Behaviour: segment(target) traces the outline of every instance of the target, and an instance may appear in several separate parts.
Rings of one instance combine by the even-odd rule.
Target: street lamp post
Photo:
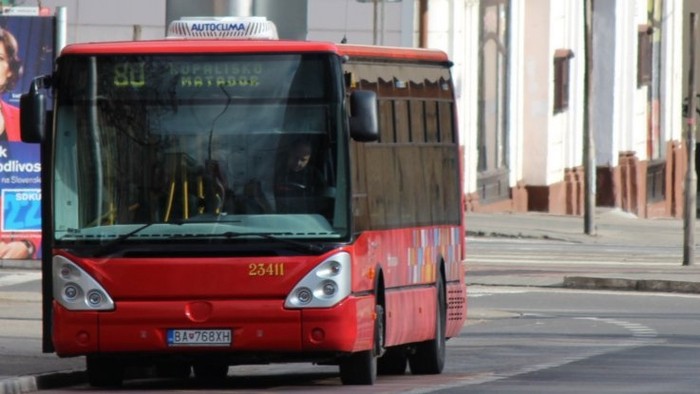
[[[584,12],[585,30],[584,34],[585,50],[584,95],[584,114],[583,123],[584,171],[585,175],[584,188],[584,234],[592,235],[595,231],[595,219],[596,179],[595,150],[594,137],[591,128],[590,119],[591,113],[590,108],[591,74],[592,68],[591,66],[593,53],[592,46],[592,24],[593,0],[586,0],[584,4]]]
[[[695,104],[695,71],[696,17],[696,13],[690,13],[689,28],[689,59],[688,82],[688,104],[686,114],[687,127],[686,136],[687,162],[687,170],[685,180],[684,232],[683,266],[694,264],[695,244],[695,225],[697,213],[697,178],[695,166],[695,145],[696,141],[695,132],[696,115]]]

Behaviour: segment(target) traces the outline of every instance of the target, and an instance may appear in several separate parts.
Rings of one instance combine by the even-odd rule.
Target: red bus
[[[186,36],[155,41],[73,44],[63,49],[53,75],[38,77],[21,100],[23,141],[42,144],[43,243],[42,250],[44,351],[63,357],[85,356],[89,383],[95,386],[121,385],[126,367],[147,366],[162,376],[223,379],[233,365],[297,362],[338,365],[342,384],[374,384],[377,374],[440,374],[445,362],[446,339],[459,335],[466,318],[466,294],[463,265],[464,239],[459,146],[450,62],[442,51],[345,45],[322,42],[281,41],[265,34],[274,28],[259,19],[179,20],[173,30]]]

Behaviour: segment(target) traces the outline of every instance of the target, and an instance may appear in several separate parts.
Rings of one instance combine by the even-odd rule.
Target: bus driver
[[[313,199],[321,194],[326,186],[326,182],[318,169],[310,164],[312,157],[312,144],[306,140],[296,140],[291,145],[286,156],[286,160],[282,158],[283,167],[277,171],[275,181],[275,194],[278,212],[309,212],[315,206]]]

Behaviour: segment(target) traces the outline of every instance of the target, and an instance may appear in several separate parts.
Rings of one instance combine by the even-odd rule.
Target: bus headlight
[[[302,287],[296,290],[295,294],[296,300],[293,300],[300,305],[305,305],[309,303],[310,303],[313,298],[313,294],[311,290],[306,287]]]
[[[95,307],[99,307],[103,302],[104,298],[101,292],[97,290],[91,290],[87,295],[86,299],[89,305]]]
[[[69,283],[64,286],[63,291],[63,295],[65,300],[72,302],[77,299],[80,293],[79,287],[75,284]]]
[[[341,252],[330,257],[319,264],[298,283],[289,294],[285,302],[285,308],[317,308],[332,307],[349,295],[351,290],[351,262],[350,255],[345,252]]]
[[[72,310],[114,310],[114,302],[101,285],[93,278],[77,265],[64,257],[60,256],[55,256],[52,261],[53,277],[53,296],[56,301],[67,309]]]
[[[321,284],[321,291],[320,296],[325,297],[332,297],[337,291],[337,285],[335,282],[331,281],[326,281]]]

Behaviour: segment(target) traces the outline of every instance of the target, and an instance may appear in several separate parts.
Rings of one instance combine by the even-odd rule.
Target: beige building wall
[[[68,21],[66,43],[118,40],[132,40],[134,36],[134,26],[140,26],[140,39],[155,39],[165,37],[165,10],[166,0],[121,0],[117,1],[107,0],[41,0],[42,6],[52,9],[59,7],[66,7]]]

